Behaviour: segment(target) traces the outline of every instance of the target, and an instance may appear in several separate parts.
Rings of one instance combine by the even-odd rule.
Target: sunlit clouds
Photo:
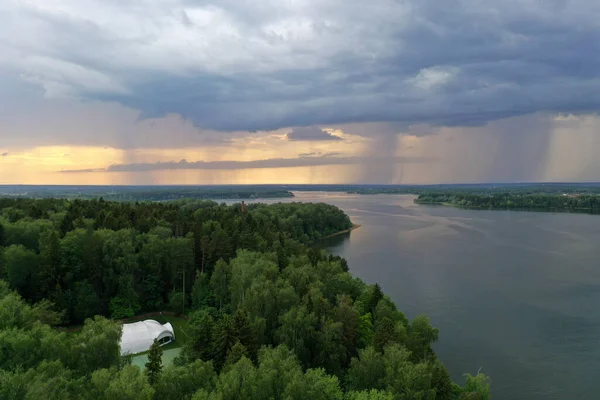
[[[89,0],[7,0],[0,4],[0,183],[77,184],[360,183],[422,183],[599,180],[600,77],[597,66],[600,59],[600,2],[589,0],[539,1],[493,0],[383,0],[372,3],[336,0],[221,0],[161,0],[128,2]]]
[[[142,184],[186,184],[313,183],[421,183],[596,180],[600,173],[600,162],[597,158],[600,140],[597,134],[600,123],[599,117],[547,116],[538,114],[494,122],[482,127],[460,128],[437,128],[425,135],[406,133],[375,132],[368,138],[347,133],[339,129],[326,129],[344,140],[293,141],[286,138],[286,129],[270,132],[256,132],[234,138],[227,142],[195,147],[166,148],[120,148],[101,146],[70,146],[0,147],[0,182],[14,184]],[[65,173],[72,170],[89,170],[89,172]],[[365,127],[357,126],[355,131],[359,132]]]

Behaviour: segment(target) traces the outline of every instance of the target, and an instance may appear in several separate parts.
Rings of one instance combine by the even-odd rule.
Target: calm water
[[[352,273],[369,283],[379,282],[384,290],[410,318],[422,313],[430,315],[433,324],[442,331],[435,351],[449,368],[455,380],[460,380],[463,372],[475,373],[480,369],[493,378],[493,399],[524,400],[551,399],[600,399],[600,298],[600,217],[586,215],[499,211],[472,211],[440,206],[421,206],[413,204],[413,196],[385,195],[366,196],[331,193],[299,192],[294,201],[322,201],[341,207],[361,228],[326,244],[332,252],[347,258]]]

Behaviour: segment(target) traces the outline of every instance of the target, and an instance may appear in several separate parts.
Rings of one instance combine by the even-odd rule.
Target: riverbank
[[[481,205],[483,206],[468,205],[454,204],[449,202],[419,201],[415,198],[414,203],[420,205],[427,205],[451,207],[468,210],[482,211],[486,210],[493,211],[520,211],[529,212],[552,213],[571,213],[595,215],[600,214],[600,208],[567,208],[521,207],[491,206]]]
[[[426,201],[419,201],[418,198],[414,200],[415,205],[416,204],[423,205],[436,205],[447,206],[460,207],[451,203],[446,202]]]
[[[600,210],[600,195],[596,194],[564,193],[530,193],[524,194],[509,192],[502,192],[498,193],[491,191],[484,193],[473,193],[451,192],[421,194],[413,201],[417,204],[439,204],[450,205],[461,208],[495,210],[535,211],[548,212],[571,212],[597,214]]]
[[[333,234],[326,236],[320,239],[321,240],[327,239],[333,237],[347,233],[351,232],[352,231],[361,227],[363,225],[357,224],[353,224],[353,225],[351,228],[337,232]]]

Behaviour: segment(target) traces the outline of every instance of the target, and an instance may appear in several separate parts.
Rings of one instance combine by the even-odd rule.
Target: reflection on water
[[[518,400],[559,399],[590,399],[598,397],[600,382],[596,377],[600,364],[600,278],[598,263],[600,257],[600,219],[595,215],[506,211],[478,211],[439,206],[420,206],[413,203],[414,196],[374,195],[364,196],[333,193],[300,192],[292,201],[326,202],[342,208],[360,228],[348,234],[330,238],[322,244],[331,251],[348,259],[351,272],[370,283],[379,282],[383,288],[410,318],[425,312],[442,332],[435,350],[458,381],[463,372],[475,373],[480,368],[493,378],[493,398]]]

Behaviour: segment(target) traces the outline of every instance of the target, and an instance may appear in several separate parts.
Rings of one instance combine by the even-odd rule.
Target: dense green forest
[[[600,211],[600,195],[592,194],[547,194],[543,193],[529,194],[523,194],[507,192],[482,194],[472,193],[440,192],[442,193],[428,193],[419,195],[415,202],[422,204],[447,204],[460,207],[473,208],[502,209],[531,209],[565,211],[582,211],[595,212]]]
[[[234,199],[245,200],[265,198],[277,198],[294,197],[293,191],[324,191],[366,195],[375,194],[438,194],[442,193],[481,194],[564,194],[600,194],[600,183],[505,183],[503,184],[447,184],[425,185],[266,185],[224,185],[202,186],[73,186],[51,185],[0,185],[0,197],[31,198],[94,199],[102,198],[112,201],[164,201],[184,199]]]
[[[0,197],[48,198],[81,199],[95,199],[102,198],[112,201],[164,201],[182,199],[245,199],[293,197],[292,193],[279,186],[251,185],[215,186],[96,186],[28,185],[0,185]]]
[[[243,211],[240,205],[228,206],[198,199],[161,203],[128,203],[93,200],[19,199],[0,199],[0,381],[0,399],[358,399],[489,399],[489,380],[485,375],[468,376],[464,388],[455,384],[431,348],[439,334],[424,315],[409,321],[377,285],[368,285],[350,275],[345,260],[309,246],[320,238],[353,226],[347,216],[336,207],[323,204],[252,204]],[[173,365],[161,366],[159,350],[154,349],[146,371],[130,364],[130,358],[119,355],[120,324],[115,320],[148,311],[167,309],[189,315],[189,339]],[[67,333],[57,327],[84,323],[79,333]]]
[[[513,183],[509,184],[449,184],[427,185],[400,185],[356,187],[346,189],[347,193],[362,194],[406,194],[429,195],[442,195],[465,194],[488,195],[496,194],[507,195],[521,195],[544,194],[554,195],[571,194],[600,194],[600,184],[596,183]]]

